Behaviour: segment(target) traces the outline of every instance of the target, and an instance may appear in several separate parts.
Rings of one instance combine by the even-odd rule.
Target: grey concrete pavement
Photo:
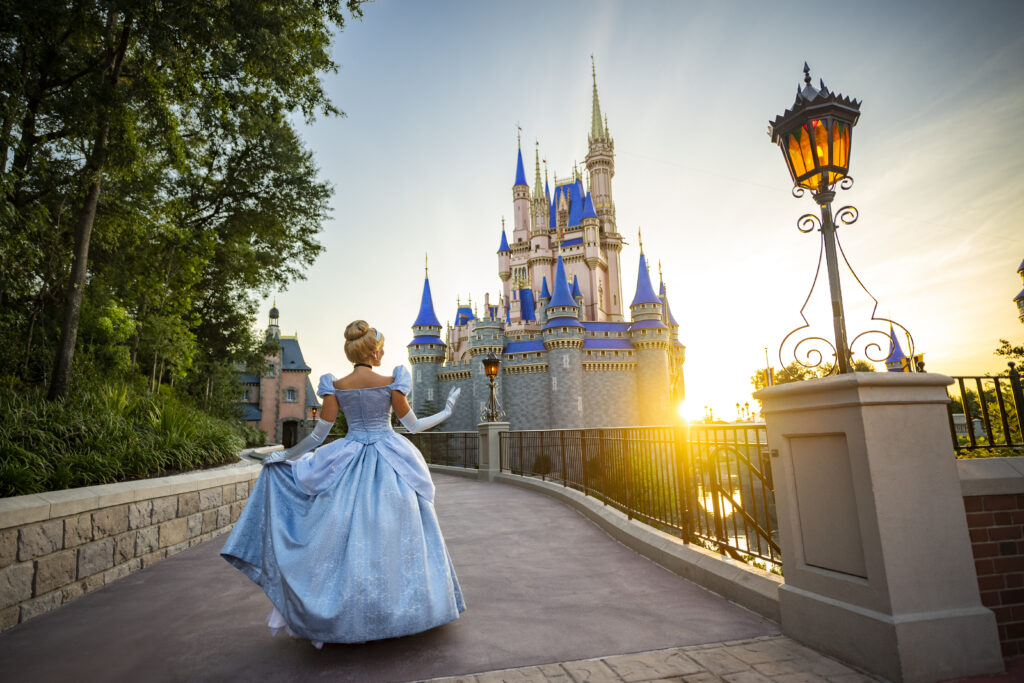
[[[452,676],[779,635],[779,626],[684,580],[622,546],[566,505],[534,492],[435,473],[437,512],[469,607],[458,621],[422,634],[359,645],[330,645],[318,652],[306,641],[270,636],[264,624],[270,605],[262,591],[218,556],[223,537],[205,543],[106,586],[63,607],[0,634],[0,667],[6,680],[198,681],[217,680],[303,681],[317,678],[360,681],[403,681]]]

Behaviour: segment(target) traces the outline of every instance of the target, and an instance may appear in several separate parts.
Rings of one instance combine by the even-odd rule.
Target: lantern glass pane
[[[844,169],[848,169],[849,163],[850,136],[850,126],[841,122],[836,122],[833,126],[832,144],[833,148],[833,165]]]
[[[811,149],[811,137],[805,125],[805,127],[801,130],[800,141],[800,151],[804,162],[804,166],[808,172],[817,168]]]
[[[821,120],[815,120],[811,122],[814,133],[814,145],[819,167],[829,165],[829,155],[828,132],[826,127]]]
[[[789,161],[794,180],[808,172],[804,162],[803,156],[800,150],[800,146],[797,140],[800,133],[799,131],[789,137],[788,153]]]

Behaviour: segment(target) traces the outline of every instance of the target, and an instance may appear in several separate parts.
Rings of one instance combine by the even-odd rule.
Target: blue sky
[[[531,179],[535,139],[552,172],[564,177],[585,155],[591,103],[590,54],[595,56],[600,99],[616,144],[614,195],[620,232],[625,235],[623,297],[631,298],[636,281],[638,225],[649,260],[660,260],[687,354],[685,370],[691,415],[708,403],[719,416],[732,417],[734,403],[750,400],[748,378],[763,363],[766,345],[776,366],[779,342],[800,323],[799,312],[814,275],[820,241],[795,229],[797,217],[816,208],[810,199],[795,200],[780,153],[766,135],[767,122],[792,104],[804,60],[831,89],[863,100],[861,119],[854,132],[850,171],[857,184],[835,200],[859,208],[860,221],[839,231],[846,256],[879,303],[878,315],[890,315],[910,329],[930,371],[977,375],[1006,368],[992,352],[1001,337],[1024,341],[1012,300],[1022,285],[1015,271],[1024,254],[1024,51],[1024,4],[1016,2],[849,3],[531,2],[408,2],[385,0],[365,6],[365,16],[338,36],[333,50],[342,70],[324,79],[329,94],[348,117],[322,120],[301,130],[325,176],[334,186],[333,215],[320,238],[327,249],[303,281],[276,295],[284,333],[297,332],[313,374],[350,371],[341,349],[345,324],[364,317],[387,335],[385,366],[404,362],[422,286],[424,253],[428,251],[434,300],[442,323],[454,317],[456,296],[477,301],[499,289],[496,254],[502,217],[511,218],[517,122]],[[870,302],[849,278],[843,283],[850,337],[869,327]],[[807,315],[816,328],[831,337],[829,312],[813,304]]]

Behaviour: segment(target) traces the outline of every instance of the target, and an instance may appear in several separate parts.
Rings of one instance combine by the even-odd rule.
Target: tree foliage
[[[361,17],[360,0],[294,0],[287,2],[200,0],[102,0],[56,3],[0,3],[0,374],[34,386],[48,385],[50,398],[59,398],[96,373],[132,372],[145,376],[152,391],[165,383],[176,384],[209,406],[237,393],[230,370],[258,353],[261,341],[251,333],[258,297],[298,279],[322,250],[316,238],[327,215],[331,191],[295,130],[293,120],[341,114],[325,93],[320,77],[338,69],[330,54],[332,36],[344,27],[345,15]]]

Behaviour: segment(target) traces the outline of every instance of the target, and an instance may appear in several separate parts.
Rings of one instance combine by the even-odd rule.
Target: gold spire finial
[[[641,253],[641,256],[643,253],[642,236],[642,232],[640,227],[638,225],[638,240]]]
[[[662,265],[659,257],[658,263],[659,283],[663,285],[662,269]]]
[[[501,219],[502,226],[502,230],[504,233],[505,229],[505,219],[503,215]]]
[[[518,121],[516,122],[517,134],[517,148],[521,149],[521,133],[522,129]]]
[[[428,256],[426,252],[425,253],[425,279],[428,279]]]
[[[593,55],[591,55],[592,65],[593,92],[592,113],[592,126],[590,134],[591,140],[597,140],[604,137],[605,132],[602,128],[602,120],[597,88],[596,81],[596,67],[594,61]]]

